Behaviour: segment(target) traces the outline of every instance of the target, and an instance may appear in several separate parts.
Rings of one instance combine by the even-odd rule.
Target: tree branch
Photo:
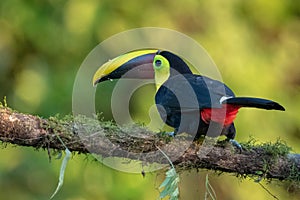
[[[155,163],[168,164],[167,159],[161,155],[157,148],[158,147],[164,151],[172,160],[177,169],[182,170],[198,169],[202,168],[234,173],[241,176],[253,176],[258,178],[267,178],[300,182],[300,154],[295,154],[289,153],[290,148],[280,142],[273,144],[267,143],[260,145],[254,145],[250,142],[243,145],[243,151],[239,152],[230,145],[223,143],[212,144],[204,140],[204,142],[193,142],[188,140],[182,136],[171,138],[158,134],[155,134],[145,128],[137,126],[123,127],[119,127],[110,122],[99,122],[98,120],[81,117],[76,118],[70,117],[61,120],[54,118],[44,119],[32,115],[19,113],[6,107],[0,106],[0,140],[5,143],[9,143],[21,146],[28,146],[36,148],[63,150],[64,146],[58,141],[58,135],[70,150],[82,153],[92,153],[99,154],[103,157],[116,157],[127,158],[144,161],[148,163]]]

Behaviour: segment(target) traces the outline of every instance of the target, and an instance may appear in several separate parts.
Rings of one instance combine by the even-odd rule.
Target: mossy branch
[[[258,181],[262,178],[284,180],[300,183],[300,154],[290,153],[290,148],[283,143],[279,141],[273,144],[268,143],[257,145],[252,141],[242,144],[244,149],[240,152],[227,143],[219,143],[211,145],[203,144],[199,142],[192,142],[180,137],[170,138],[159,134],[155,134],[145,128],[139,126],[123,127],[119,127],[110,122],[99,122],[98,120],[81,117],[75,120],[72,116],[61,120],[55,118],[43,119],[39,117],[14,111],[4,106],[0,106],[0,140],[4,143],[9,143],[21,146],[28,146],[36,148],[63,150],[64,148],[61,142],[57,140],[57,135],[61,138],[70,151],[81,153],[92,153],[99,154],[103,157],[118,157],[127,158],[144,161],[148,163],[169,163],[158,150],[157,147],[163,150],[170,158],[179,155],[177,159],[173,161],[174,166],[179,170],[204,169],[211,169],[223,172],[235,173],[240,176],[250,176],[255,177]]]

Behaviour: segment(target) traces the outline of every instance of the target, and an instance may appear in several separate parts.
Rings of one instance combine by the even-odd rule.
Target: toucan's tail
[[[252,107],[264,109],[271,110],[278,110],[285,111],[285,108],[278,103],[270,100],[258,98],[246,97],[232,97],[234,98],[229,98],[223,101],[222,104],[230,104],[237,105],[243,107]]]

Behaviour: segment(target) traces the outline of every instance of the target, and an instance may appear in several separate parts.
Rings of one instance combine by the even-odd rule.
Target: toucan
[[[138,50],[126,53],[111,60],[101,66],[94,75],[93,80],[93,85],[106,80],[124,78],[131,78],[154,79],[156,87],[155,102],[160,115],[166,124],[174,128],[173,135],[184,132],[194,136],[194,139],[198,139],[202,135],[206,135],[210,132],[210,136],[215,136],[224,135],[238,147],[241,147],[234,139],[236,134],[236,130],[233,122],[240,108],[245,107],[252,107],[269,110],[278,110],[283,111],[286,109],[278,103],[267,99],[248,97],[236,97],[234,93],[228,86],[221,82],[205,76],[193,74],[188,65],[181,57],[169,51],[153,49]]]

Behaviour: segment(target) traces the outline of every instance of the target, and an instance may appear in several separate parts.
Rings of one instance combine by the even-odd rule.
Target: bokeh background
[[[274,99],[286,107],[286,112],[278,112],[249,109],[241,109],[236,122],[238,133],[236,140],[245,142],[251,135],[261,142],[274,141],[280,137],[296,152],[300,152],[300,65],[300,1],[286,0],[265,1],[261,0],[245,1],[230,0],[226,1],[213,0],[209,1],[190,0],[182,1],[152,1],[82,0],[47,0],[43,1],[33,0],[24,1],[8,0],[0,0],[0,99],[7,97],[8,105],[17,111],[38,115],[46,118],[58,114],[63,115],[72,113],[72,87],[78,69],[83,60],[96,45],[112,35],[129,29],[148,26],[155,26],[177,30],[195,39],[206,49],[219,68],[225,82],[239,95],[256,96]],[[164,172],[148,173],[144,179],[141,174],[127,174],[113,170],[85,155],[74,155],[67,168],[64,186],[55,199],[82,200],[98,199],[109,200],[126,199],[130,200],[141,199],[149,200],[156,199],[159,194],[157,189],[163,178]],[[61,160],[48,161],[47,152],[9,145],[1,145],[0,156],[0,199],[48,199],[56,187]],[[182,199],[204,199],[204,183],[206,173],[210,174],[211,183],[216,191],[218,199],[230,200],[249,199],[274,199],[252,179],[241,180],[230,174],[217,174],[208,171],[192,172],[181,173],[180,193]],[[300,199],[299,191],[285,183],[271,182],[262,182],[266,187],[280,199]],[[139,116],[140,110],[145,110],[151,99],[144,103],[137,94],[137,99],[132,107],[133,116]],[[110,105],[101,104],[99,110],[108,121],[110,118]],[[112,85],[101,88],[107,97],[105,101],[109,103]],[[154,92],[153,88],[148,90]]]

